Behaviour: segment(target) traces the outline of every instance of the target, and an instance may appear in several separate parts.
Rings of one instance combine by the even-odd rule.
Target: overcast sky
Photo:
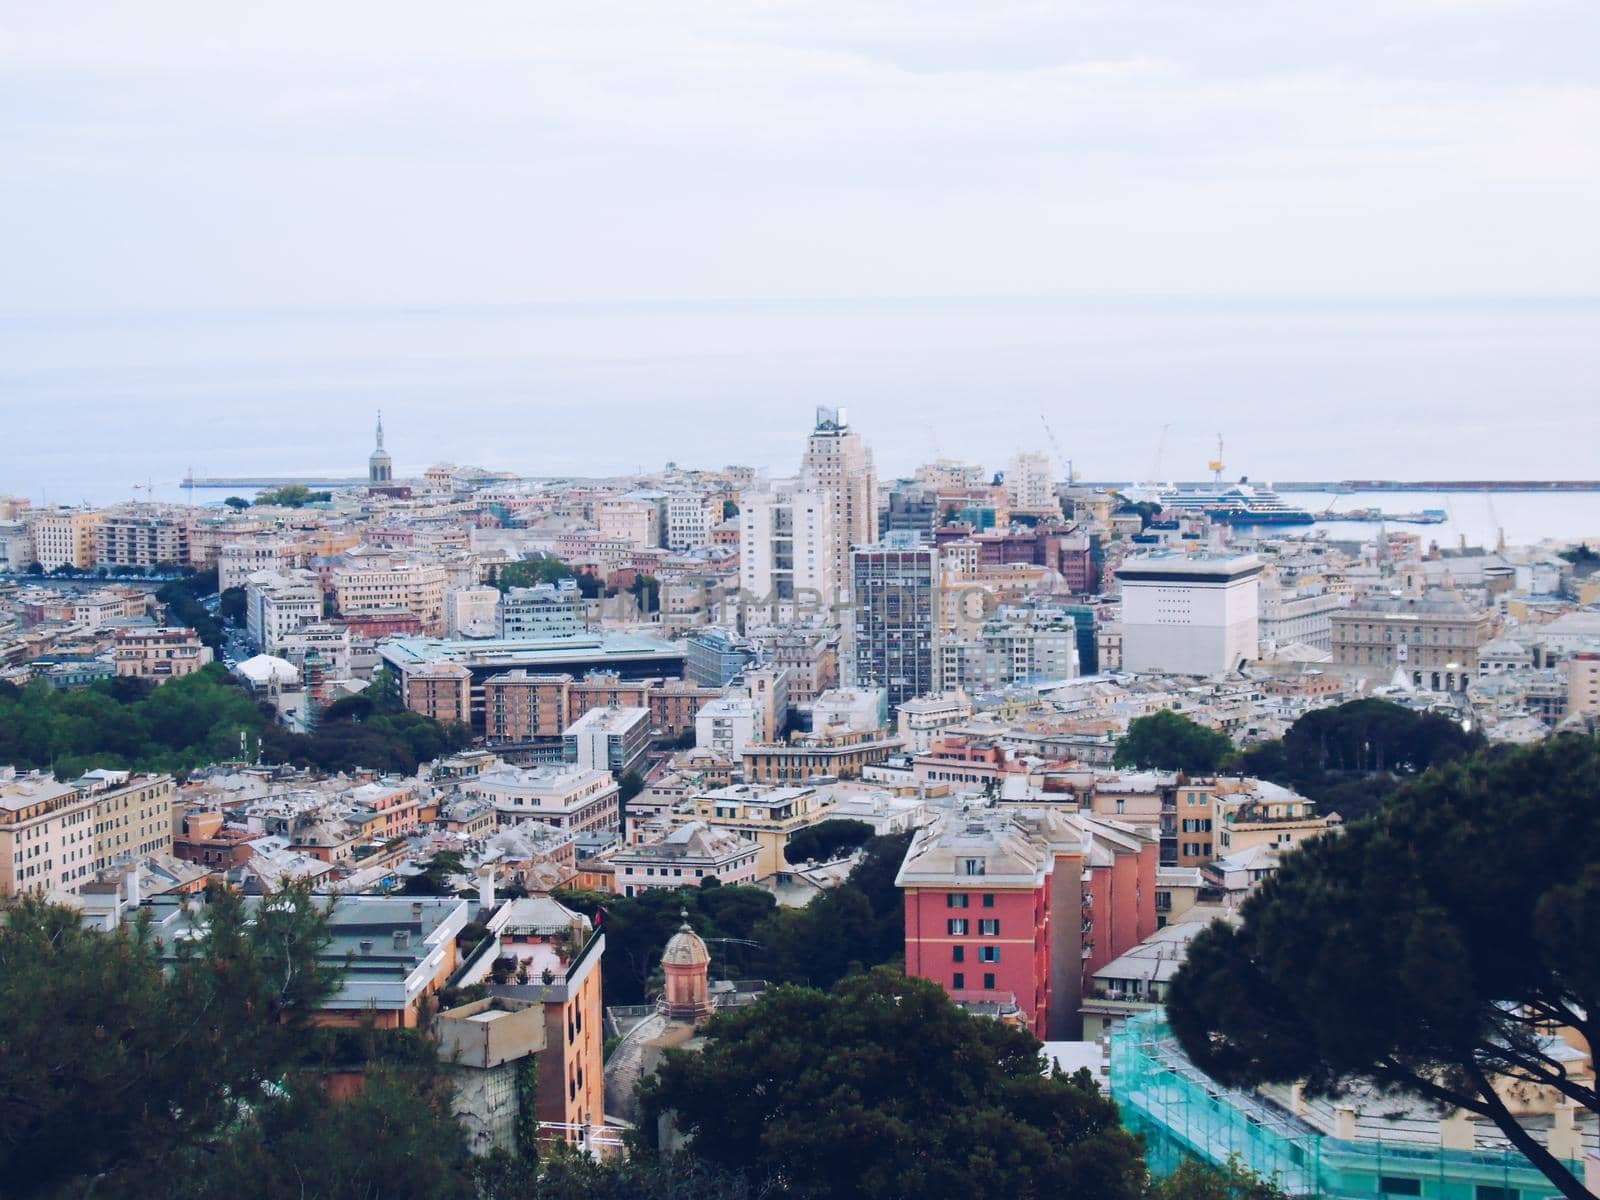
[[[1416,295],[1594,294],[1600,268],[1600,4],[1593,0],[1321,0],[1252,4],[1215,0],[1030,3],[926,0],[546,2],[0,0],[0,309],[9,312],[329,305],[448,305],[582,299],[945,296],[1126,293]]]

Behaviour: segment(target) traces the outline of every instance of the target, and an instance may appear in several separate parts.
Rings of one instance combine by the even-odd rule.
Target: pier
[[[266,490],[298,485],[312,488],[331,489],[364,488],[370,486],[367,477],[296,476],[248,477],[205,477],[187,476],[181,481],[183,488],[220,489],[236,488],[241,489]]]

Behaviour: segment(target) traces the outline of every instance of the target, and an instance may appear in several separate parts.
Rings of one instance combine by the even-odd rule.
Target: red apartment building
[[[951,812],[917,833],[896,879],[905,894],[906,972],[941,983],[958,1003],[1003,1017],[1014,1014],[1041,1039],[1064,1040],[1078,1037],[1080,1001],[1093,972],[1156,931],[1155,881],[1160,849],[1156,840],[1129,827],[1088,815],[1049,808],[1002,805]]]

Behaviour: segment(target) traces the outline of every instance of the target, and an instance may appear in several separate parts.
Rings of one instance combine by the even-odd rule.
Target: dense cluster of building
[[[1202,511],[1142,511],[1114,493],[1057,482],[1048,456],[1021,452],[999,473],[944,459],[888,483],[843,411],[822,409],[793,476],[668,468],[628,479],[517,479],[445,464],[399,478],[379,435],[366,486],[311,503],[46,509],[0,499],[0,680],[72,689],[115,675],[174,680],[213,660],[195,630],[170,624],[151,577],[212,568],[241,613],[216,656],[296,729],[386,672],[406,709],[470,728],[474,746],[402,778],[361,771],[332,777],[242,760],[171,778],[102,770],[71,781],[0,768],[0,898],[39,891],[82,906],[86,920],[113,921],[142,906],[169,932],[196,918],[190,899],[214,881],[258,895],[291,878],[354,901],[334,906],[335,946],[356,965],[326,1018],[411,1024],[440,990],[491,981],[489,1000],[441,1016],[487,1147],[509,1144],[505,1070],[528,1054],[559,1053],[537,1101],[546,1128],[597,1145],[609,1138],[602,1031],[624,1038],[616,1070],[631,1073],[720,1004],[748,1002],[760,986],[709,984],[705,944],[686,927],[673,942],[660,1011],[603,1014],[597,968],[604,936],[549,895],[562,887],[627,896],[712,882],[764,887],[794,905],[841,881],[851,862],[790,861],[795,835],[834,819],[912,835],[897,881],[905,896],[905,970],[938,982],[962,1005],[1058,1042],[1135,1030],[1129,1080],[1165,1035],[1150,1023],[1191,937],[1210,920],[1225,920],[1296,845],[1338,829],[1340,817],[1267,780],[1114,769],[1115,746],[1136,718],[1176,711],[1244,746],[1277,737],[1306,712],[1368,695],[1439,713],[1516,743],[1600,721],[1600,576],[1586,576],[1552,546],[1449,551],[1392,529],[1353,542],[1215,522]],[[444,854],[472,900],[397,897]]]

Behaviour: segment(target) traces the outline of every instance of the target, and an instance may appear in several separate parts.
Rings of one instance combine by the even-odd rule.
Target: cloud
[[[1563,292],[1591,289],[1600,260],[1589,209],[1600,174],[1600,70],[1591,57],[1600,11],[1584,3],[1318,1],[1299,5],[913,2],[538,2],[223,5],[201,2],[40,5],[11,0],[0,8],[0,225],[12,287],[0,307],[21,308],[508,302],[545,299],[1086,293]]]

